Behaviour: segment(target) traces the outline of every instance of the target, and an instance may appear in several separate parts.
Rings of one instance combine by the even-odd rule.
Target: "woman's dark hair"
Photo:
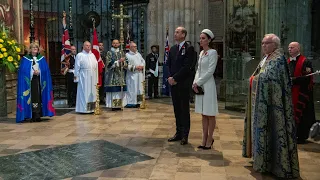
[[[205,34],[210,41],[209,43],[209,47],[213,49],[215,49],[214,42],[213,41],[215,38],[210,39],[212,38],[206,33],[202,32],[202,34]]]

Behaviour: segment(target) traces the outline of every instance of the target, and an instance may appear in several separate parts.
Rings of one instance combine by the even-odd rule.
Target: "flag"
[[[65,59],[71,52],[71,45],[70,43],[68,30],[66,26],[66,19],[67,18],[63,17],[63,23],[62,21],[63,27],[62,41],[61,58],[61,62],[65,60]],[[66,70],[67,70],[65,65],[61,63],[61,74],[62,72],[65,76]]]
[[[163,72],[162,95],[165,95],[170,96],[170,87],[168,81],[169,71],[167,63],[167,61],[169,54],[170,47],[169,44],[168,30],[167,28],[166,37],[165,50],[164,57]]]
[[[95,56],[98,62],[98,85],[101,86],[102,86],[103,82],[102,84],[103,69],[105,66],[100,55],[99,49],[98,40],[96,29],[95,27],[93,33],[92,47],[93,45],[92,52]]]
[[[126,47],[126,52],[129,52],[130,50],[130,37],[129,24],[127,26],[127,35],[126,46],[125,49]]]

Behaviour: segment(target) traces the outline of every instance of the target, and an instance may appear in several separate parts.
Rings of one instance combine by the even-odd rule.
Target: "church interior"
[[[16,123],[18,72],[11,72],[0,64],[0,180],[32,179],[105,180],[189,180],[278,179],[271,174],[257,172],[253,169],[251,159],[242,158],[244,130],[244,121],[248,96],[249,78],[263,58],[261,44],[264,34],[273,33],[279,36],[283,53],[289,58],[288,45],[295,40],[301,44],[301,53],[312,63],[313,71],[320,70],[320,2],[315,0],[284,1],[280,0],[122,0],[0,0],[0,29],[6,30],[21,46],[20,56],[28,55],[28,48],[33,41],[40,45],[40,54],[45,56],[51,72],[53,91],[53,105],[56,111],[56,117],[44,117],[43,121],[35,123]],[[129,41],[135,42],[139,52],[144,59],[151,51],[151,46],[157,46],[159,51],[159,79],[158,84],[159,98],[143,99],[144,107],[136,108],[125,108],[120,111],[112,111],[104,107],[103,102],[95,114],[80,114],[75,112],[75,107],[68,107],[67,80],[61,72],[61,55],[64,45],[64,31],[68,30],[70,43],[81,53],[84,40],[93,41],[93,18],[99,41],[103,43],[105,52],[110,49],[114,39],[120,39],[123,49]],[[165,85],[165,69],[166,49],[175,45],[174,34],[177,26],[184,26],[188,32],[187,38],[199,56],[200,50],[199,35],[203,29],[208,28],[214,33],[214,47],[218,54],[218,60],[214,75],[217,91],[219,113],[216,117],[213,149],[205,150],[197,148],[202,138],[202,120],[200,114],[195,113],[195,103],[190,100],[190,110],[191,126],[188,145],[183,146],[176,142],[168,142],[167,139],[173,135],[176,129],[176,122],[171,97],[164,93]],[[300,179],[313,180],[319,179],[320,149],[320,139],[309,138],[305,144],[298,144]],[[313,98],[316,121],[320,122],[320,74],[313,75]],[[121,11],[130,18],[119,19],[113,15],[119,15]],[[63,12],[66,13],[66,29],[62,26]],[[144,96],[148,95],[148,83],[145,79]]]

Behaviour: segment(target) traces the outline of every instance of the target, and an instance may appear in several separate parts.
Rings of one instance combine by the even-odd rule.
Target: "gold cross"
[[[124,15],[123,12],[123,8],[124,8],[123,4],[120,4],[120,14],[118,15],[116,14],[112,14],[112,18],[115,18],[120,19],[120,45],[121,43],[120,49],[122,50],[124,42],[124,38],[123,31],[124,30],[123,25],[123,20],[129,18],[130,18],[132,17],[128,15]]]

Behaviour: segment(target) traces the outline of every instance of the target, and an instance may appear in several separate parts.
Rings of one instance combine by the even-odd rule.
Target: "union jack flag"
[[[164,56],[163,73],[163,80],[162,91],[162,95],[170,96],[170,87],[168,81],[169,73],[168,64],[167,66],[167,61],[169,54],[170,48],[169,44],[168,29],[167,30],[166,35],[165,52]]]

